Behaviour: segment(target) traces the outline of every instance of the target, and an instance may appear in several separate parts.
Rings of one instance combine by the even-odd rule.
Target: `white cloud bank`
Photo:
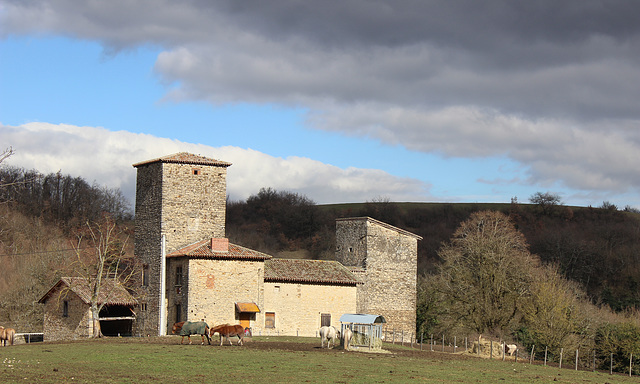
[[[233,163],[228,171],[227,192],[231,199],[243,200],[265,187],[303,194],[318,203],[363,202],[383,196],[395,201],[425,201],[431,198],[428,193],[429,186],[415,179],[396,177],[380,170],[351,168],[343,169],[307,158],[298,157],[278,158],[253,150],[230,146],[214,147],[124,131],[113,132],[100,127],[81,127],[61,124],[29,123],[19,126],[0,126],[0,135],[5,146],[12,146],[16,153],[6,161],[6,165],[35,170],[45,174],[58,171],[112,188],[120,188],[131,202],[135,202],[135,185],[136,171],[131,164],[179,152],[189,152]]]

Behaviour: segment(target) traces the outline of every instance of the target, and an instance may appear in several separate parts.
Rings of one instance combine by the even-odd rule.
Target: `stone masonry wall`
[[[134,254],[146,267],[149,274],[149,285],[141,287],[140,291],[142,297],[138,298],[140,303],[147,303],[147,311],[138,311],[137,322],[141,334],[158,335],[158,320],[160,289],[161,248],[162,176],[162,166],[159,162],[137,168],[135,220],[135,243]]]
[[[259,329],[263,323],[264,293],[264,261],[233,260],[191,259],[188,262],[188,285],[185,291],[188,298],[188,307],[187,320],[194,321],[204,320],[211,326],[227,323],[238,324],[239,320],[235,306],[235,302],[255,302],[261,310],[251,322],[252,329]]]
[[[76,294],[69,294],[64,298],[58,299],[59,291],[53,294],[44,304],[44,322],[43,327],[44,337],[44,341],[69,340],[89,337],[92,333],[92,327],[89,322],[90,316],[90,310],[88,305],[83,302]],[[68,300],[68,317],[63,317],[63,301]]]
[[[417,237],[406,232],[369,218],[354,218],[352,219],[341,219],[336,222],[336,259],[345,265],[364,268],[358,275],[365,283],[358,286],[357,312],[384,316],[387,321],[386,329],[404,330],[407,335],[415,330],[416,310],[417,256]]]
[[[356,313],[356,286],[350,286],[265,282],[264,287],[264,312],[275,312],[275,328],[263,328],[253,331],[253,335],[282,335],[315,337],[321,325],[321,314],[331,314],[331,324],[340,329],[339,318],[346,313]]]

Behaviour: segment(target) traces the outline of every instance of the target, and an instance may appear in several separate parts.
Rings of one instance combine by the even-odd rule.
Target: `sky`
[[[536,191],[558,194],[565,205],[600,206],[605,200],[620,207],[640,207],[640,1],[544,0],[531,1],[491,0],[377,1],[345,0],[336,1],[132,0],[88,1],[62,0],[0,0],[0,150],[11,148],[16,152],[1,165],[81,176],[91,183],[121,189],[133,203],[135,192],[135,169],[131,164],[184,151],[234,163],[228,170],[227,193],[232,200],[243,200],[264,188],[300,193],[319,204],[374,201],[457,202],[527,202]]]

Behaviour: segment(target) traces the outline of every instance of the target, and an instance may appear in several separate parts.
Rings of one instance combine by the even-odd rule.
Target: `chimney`
[[[212,238],[211,241],[211,248],[212,252],[228,252],[229,246],[229,242],[228,238]]]

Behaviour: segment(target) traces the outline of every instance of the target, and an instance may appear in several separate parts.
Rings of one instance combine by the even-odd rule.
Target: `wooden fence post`
[[[575,369],[577,372],[578,368],[578,359],[579,351],[577,348],[575,356]]]
[[[531,350],[530,359],[530,364],[533,364],[534,358],[534,351],[535,345],[533,345]]]
[[[430,339],[430,351],[433,351],[433,334],[431,334]]]
[[[454,353],[456,353],[457,349],[457,336],[454,336]]]
[[[549,347],[545,346],[544,362],[544,366],[548,365],[547,364],[547,356],[548,348]]]
[[[593,355],[593,372],[597,371],[596,370],[596,352],[594,348]]]
[[[445,350],[445,336],[443,333],[442,338],[442,352],[446,351]]]
[[[563,352],[563,348],[561,348],[560,354],[559,367],[561,370],[562,366]]]
[[[632,375],[632,363],[633,353],[630,354],[629,372],[629,374],[630,378]]]
[[[420,347],[421,352],[423,348],[423,335],[424,335],[422,331],[421,334],[421,336]]]
[[[610,375],[612,375],[613,361],[613,353],[611,353],[610,358]]]

